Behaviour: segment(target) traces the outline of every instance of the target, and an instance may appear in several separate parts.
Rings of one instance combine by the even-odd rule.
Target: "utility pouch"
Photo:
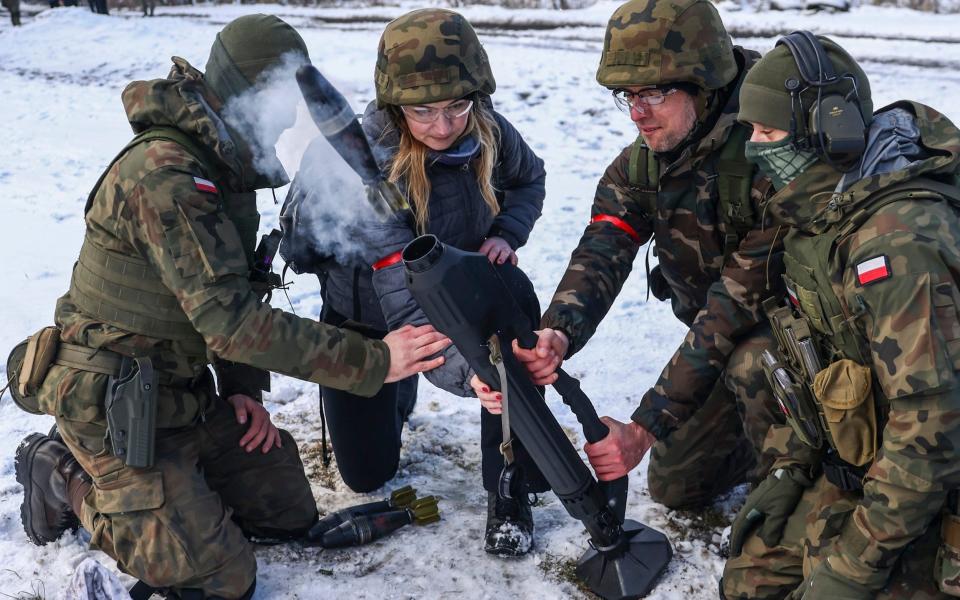
[[[124,357],[118,377],[109,377],[105,402],[108,429],[113,455],[123,459],[126,465],[139,468],[148,468],[154,464],[154,455],[157,408],[158,379],[150,358],[144,357],[136,358]]]
[[[960,597],[960,516],[946,512],[943,516],[941,527],[941,542],[936,557],[934,568],[934,575],[939,591],[954,597]]]
[[[21,394],[19,382],[19,374],[24,363],[24,360],[30,339],[28,338],[15,346],[9,355],[6,364],[6,371],[8,379],[7,386],[0,391],[0,400],[4,391],[9,390],[15,404],[23,410],[33,414],[44,414],[39,405],[39,401],[37,395],[25,395]]]
[[[33,414],[44,414],[40,408],[37,393],[56,357],[60,342],[60,330],[56,327],[50,326],[42,329],[16,346],[8,356],[7,365],[8,384],[15,403],[22,409]]]
[[[53,325],[42,329],[28,339],[25,355],[18,376],[18,383],[19,391],[22,396],[35,396],[56,357],[60,341],[60,330]]]
[[[848,359],[842,359],[831,364],[817,374],[814,381],[814,393],[822,406],[825,420],[836,451],[840,459],[854,466],[866,465],[874,459],[877,451],[877,417],[871,391],[871,369]]]
[[[761,356],[762,367],[776,399],[788,423],[802,443],[814,448],[820,448],[823,444],[823,437],[819,423],[819,416],[806,385],[784,363],[780,361],[768,350],[764,350]]]

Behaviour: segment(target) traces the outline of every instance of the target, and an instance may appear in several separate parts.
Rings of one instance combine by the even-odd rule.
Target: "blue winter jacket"
[[[545,194],[545,173],[543,162],[528,146],[514,127],[501,114],[492,111],[500,130],[499,144],[493,182],[501,212],[493,216],[481,195],[472,161],[459,165],[445,164],[432,156],[427,171],[431,184],[427,230],[445,243],[469,251],[476,251],[487,237],[502,236],[515,250],[525,244],[534,224],[540,215]],[[402,265],[398,263],[373,271],[373,264],[398,252],[418,234],[409,225],[398,219],[383,222],[371,217],[351,232],[364,242],[363,260],[326,260],[318,270],[301,265],[297,271],[310,270],[318,272],[323,285],[325,307],[374,331],[386,332],[408,324],[421,325],[429,322],[405,285]],[[387,173],[400,137],[386,111],[377,110],[372,102],[363,117],[363,128],[383,171]],[[445,365],[424,374],[432,384],[459,396],[474,396],[469,384],[470,368],[452,345],[445,353]],[[312,147],[304,156],[300,172],[311,165]],[[289,205],[297,187],[296,179],[285,204]],[[288,262],[298,259],[283,253]]]

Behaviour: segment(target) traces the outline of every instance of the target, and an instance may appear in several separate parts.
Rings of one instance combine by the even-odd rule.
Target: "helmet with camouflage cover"
[[[731,41],[716,9],[709,0],[630,0],[615,11],[607,25],[602,56],[597,73],[597,81],[605,87],[650,86],[681,82],[691,83],[703,89],[712,90],[724,87],[736,77],[738,68]]]
[[[423,9],[410,12],[389,23],[381,36],[375,70],[375,79],[377,106],[423,104],[464,97],[475,92],[490,95],[495,91],[496,85],[486,53],[471,25],[461,14],[445,9]]]

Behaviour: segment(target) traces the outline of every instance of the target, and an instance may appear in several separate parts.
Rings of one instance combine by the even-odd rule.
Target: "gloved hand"
[[[733,522],[730,535],[730,553],[731,557],[740,555],[745,540],[754,527],[760,527],[758,534],[766,546],[773,547],[779,543],[788,517],[793,513],[805,489],[811,486],[814,481],[799,467],[777,468],[752,492],[748,496],[744,505]]]
[[[876,592],[859,583],[850,580],[838,574],[830,568],[826,560],[825,560],[820,563],[792,596],[808,600],[870,600],[876,597]]]

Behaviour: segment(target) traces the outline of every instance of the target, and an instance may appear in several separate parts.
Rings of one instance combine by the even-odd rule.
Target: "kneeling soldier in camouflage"
[[[269,159],[280,167],[272,148],[256,148],[228,117],[224,106],[266,80],[268,72],[290,61],[308,61],[306,45],[296,31],[276,17],[250,14],[227,25],[214,42],[205,75],[178,57],[167,79],[132,82],[123,92],[123,102],[136,136],[114,159],[91,194],[85,210],[86,234],[68,293],[57,302],[55,327],[33,337],[18,375],[37,410],[55,416],[60,436],[30,435],[17,451],[16,472],[26,492],[22,512],[25,530],[34,543],[45,544],[79,523],[91,533],[91,545],[116,559],[121,570],[181,598],[248,598],[254,593],[256,562],[246,536],[292,539],[302,535],[317,519],[317,510],[294,439],[271,423],[260,394],[269,388],[269,370],[362,395],[372,395],[384,384],[439,365],[442,359],[426,360],[450,343],[429,327],[402,329],[380,341],[272,309],[263,300],[263,275],[269,272],[270,252],[254,249],[259,221],[255,190],[284,184],[282,170],[260,167]],[[219,391],[207,366],[213,360]],[[38,377],[45,355],[49,371]]]
[[[960,338],[960,188],[960,130],[932,108],[903,100],[873,113],[868,78],[850,55],[829,39],[798,31],[786,37],[748,73],[742,88],[739,118],[754,127],[746,152],[772,180],[777,191],[767,207],[777,220],[793,227],[785,242],[787,299],[765,305],[778,340],[778,351],[764,356],[764,369],[803,450],[781,453],[770,476],[749,495],[731,530],[731,554],[720,589],[727,598],[796,598],[813,599],[932,598],[960,596],[960,523],[955,492],[960,485]]]
[[[618,105],[636,125],[640,136],[614,159],[598,183],[591,218],[544,316],[536,350],[516,350],[538,384],[552,384],[558,363],[584,347],[616,299],[643,244],[655,244],[659,265],[648,273],[648,284],[655,297],[670,300],[674,313],[690,330],[627,424],[606,417],[611,435],[584,448],[600,480],[614,480],[635,468],[652,445],[647,481],[652,499],[673,509],[702,505],[736,484],[765,477],[770,463],[758,454],[772,426],[785,430],[758,364],[761,351],[775,344],[760,305],[765,298],[779,294],[782,246],[761,205],[770,183],[744,157],[744,144],[750,132],[736,121],[739,84],[760,54],[733,45],[715,7],[707,0],[630,0],[615,11],[608,24],[596,80],[611,90]],[[490,394],[476,389],[481,401],[491,404]]]

